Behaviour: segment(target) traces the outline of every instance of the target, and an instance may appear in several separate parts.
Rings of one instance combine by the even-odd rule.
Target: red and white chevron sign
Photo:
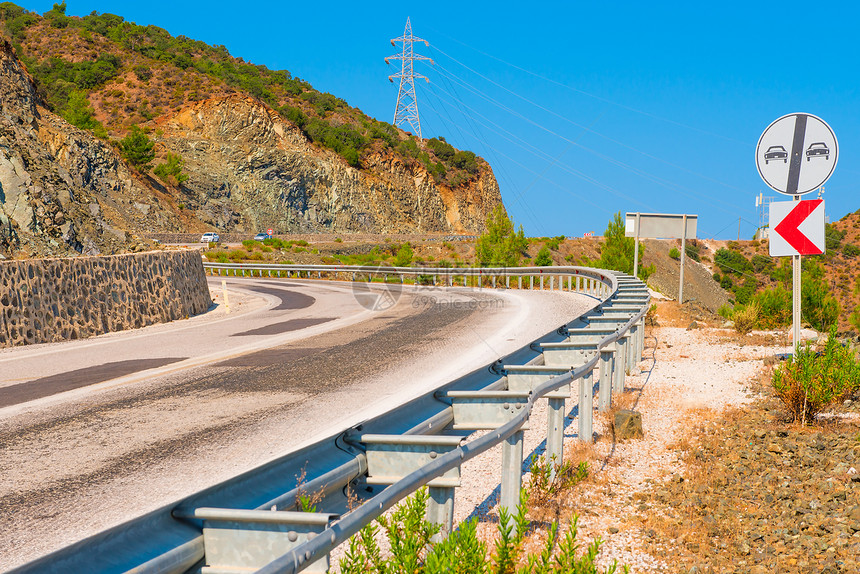
[[[775,202],[770,204],[770,226],[771,232],[769,244],[769,255],[776,256],[809,255],[822,254],[825,250],[825,212],[823,199],[788,202]]]

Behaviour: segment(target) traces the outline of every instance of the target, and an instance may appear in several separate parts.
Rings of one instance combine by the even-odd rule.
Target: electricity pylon
[[[386,57],[385,61],[388,65],[390,60],[402,60],[402,67],[399,73],[389,76],[389,80],[393,83],[395,78],[399,78],[399,89],[393,124],[397,126],[407,122],[417,136],[421,139],[421,131],[418,107],[414,82],[414,78],[423,79],[429,83],[429,79],[422,75],[414,72],[413,63],[417,60],[426,60],[433,64],[433,59],[414,54],[413,47],[413,42],[423,42],[429,47],[428,41],[413,36],[410,21],[408,16],[404,33],[400,38],[391,39],[391,44],[396,47],[396,42],[403,42],[402,54]]]

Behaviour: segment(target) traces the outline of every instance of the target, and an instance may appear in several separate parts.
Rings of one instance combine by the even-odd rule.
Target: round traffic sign
[[[274,230],[272,228],[268,228],[270,229],[267,229],[267,234],[271,236],[274,235]]]
[[[761,177],[767,185],[776,191],[791,196],[802,195],[816,190],[830,178],[836,165],[838,157],[838,145],[835,134],[828,124],[816,116],[803,113],[794,113],[780,117],[768,126],[760,137],[756,150],[756,166]]]

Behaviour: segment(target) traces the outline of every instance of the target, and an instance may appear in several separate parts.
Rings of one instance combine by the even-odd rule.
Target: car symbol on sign
[[[775,160],[782,159],[787,164],[787,160],[788,154],[783,146],[770,146],[764,155],[766,166],[770,160]]]
[[[829,155],[830,151],[826,144],[822,142],[817,142],[810,145],[806,152],[806,158],[808,162],[812,157],[824,156],[826,160],[829,160]]]

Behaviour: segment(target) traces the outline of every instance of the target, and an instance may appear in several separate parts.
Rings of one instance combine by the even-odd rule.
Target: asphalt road
[[[500,356],[569,321],[594,304],[594,299],[567,293],[535,293],[486,291],[371,287],[371,291],[347,282],[235,280],[228,282],[231,313],[226,314],[219,280],[209,285],[219,304],[201,317],[83,341],[0,351],[0,570],[5,570],[175,500],[277,457],[336,430],[344,429]]]

